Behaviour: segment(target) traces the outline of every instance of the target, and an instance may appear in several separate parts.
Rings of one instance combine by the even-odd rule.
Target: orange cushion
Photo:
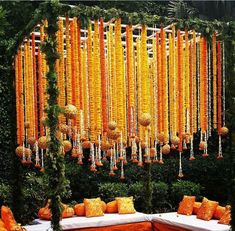
[[[1,216],[2,220],[4,223],[7,229],[10,230],[12,226],[16,225],[17,224],[15,220],[12,212],[10,208],[5,206],[2,206],[1,209]]]
[[[101,199],[100,198],[96,198],[94,199],[84,199],[85,209],[85,213],[86,217],[90,217],[103,216],[104,214],[101,202]]]
[[[193,214],[195,214],[196,215],[198,211],[201,206],[202,203],[200,202],[194,202],[193,209]]]
[[[66,206],[63,211],[62,214],[62,218],[68,218],[74,216],[74,209],[71,207]]]
[[[85,216],[85,207],[84,203],[78,203],[80,204],[76,204],[74,208],[75,212],[76,215],[79,216]]]
[[[107,202],[106,213],[118,213],[118,207],[116,199],[115,201],[112,201],[108,203]]]
[[[103,212],[105,213],[106,211],[107,206],[105,202],[103,201],[101,201],[101,204]]]
[[[199,209],[197,214],[197,218],[208,221],[212,218],[217,206],[218,206],[218,202],[214,201],[207,200],[209,201],[203,200],[201,207]]]
[[[136,211],[134,207],[133,198],[132,196],[130,197],[122,197],[116,198],[117,203],[118,207],[118,213],[121,214],[131,214],[136,212]]]
[[[231,206],[226,206],[226,209],[224,213],[218,222],[220,224],[224,224],[229,225],[231,220]]]
[[[195,200],[195,196],[184,196],[182,201],[180,202],[179,207],[177,213],[185,215],[192,215],[193,211],[193,208]]]
[[[51,220],[51,216],[52,216],[50,209],[48,207],[44,207],[44,208],[39,209],[38,216],[40,219],[45,220]]]
[[[213,216],[214,218],[219,220],[225,212],[226,210],[226,208],[221,206],[217,206],[217,207]]]

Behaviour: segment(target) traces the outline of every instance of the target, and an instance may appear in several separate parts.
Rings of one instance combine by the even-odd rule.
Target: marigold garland
[[[106,72],[105,65],[106,67],[105,60],[105,53],[104,34],[104,22],[102,18],[100,20],[99,32],[100,56],[100,67],[101,79],[102,103],[102,117],[103,131],[106,132],[107,132],[107,105],[106,98],[107,100],[106,83]]]
[[[96,129],[96,133],[97,139],[100,134],[101,134],[102,130],[102,117],[101,119],[102,114],[101,109],[102,111],[101,100],[101,82],[100,63],[100,56],[99,37],[99,29],[98,20],[95,20],[94,25],[93,47],[93,79],[95,86],[93,95],[95,92],[95,113]]]
[[[217,65],[216,48],[216,35],[214,32],[212,39],[212,53],[213,67],[213,71],[212,69],[213,75],[213,127],[216,128],[217,128]]]
[[[182,74],[181,70],[182,66],[181,67],[182,57],[182,50],[181,37],[179,29],[177,32],[177,41],[178,59],[177,71],[178,79],[178,91],[179,89],[178,98],[178,116],[179,140],[179,152],[182,152],[182,135],[183,129],[182,131],[183,109],[183,99],[182,94],[183,90],[182,85],[183,87],[182,78]]]
[[[69,19],[70,18],[66,17],[66,104],[72,104],[72,95],[71,78],[71,49],[70,44],[69,27]]]
[[[67,131],[63,130],[61,137],[65,138],[67,132],[69,139],[73,139],[73,146],[80,151],[78,162],[82,163],[82,141],[88,138],[94,144],[98,140],[98,146],[93,149],[93,156],[92,169],[96,171],[96,165],[101,167],[101,150],[107,134],[108,140],[114,147],[114,152],[112,168],[116,169],[119,161],[123,165],[126,160],[125,146],[132,146],[133,150],[138,139],[140,139],[138,160],[137,154],[133,152],[132,160],[143,164],[141,149],[145,149],[145,163],[158,162],[157,154],[160,142],[160,150],[162,150],[163,143],[167,143],[171,134],[172,149],[179,148],[180,155],[191,139],[190,159],[194,158],[193,153],[193,136],[200,128],[202,132],[202,140],[207,139],[208,122],[207,117],[208,111],[207,64],[207,47],[207,42],[205,38],[196,37],[196,32],[178,31],[175,38],[175,28],[170,32],[161,28],[159,32],[154,31],[152,35],[147,36],[147,26],[143,25],[139,31],[139,36],[133,32],[136,28],[129,25],[125,26],[126,32],[122,32],[121,20],[117,18],[114,25],[111,21],[104,25],[103,19],[96,20],[90,24],[87,31],[80,28],[80,24],[76,17],[72,19],[66,18],[65,23],[63,18],[58,19],[57,48],[60,58],[56,63],[56,70],[58,77],[58,89],[60,93],[58,99],[59,106],[63,107],[68,104],[73,104],[79,112],[73,127],[70,118]],[[45,55],[41,53],[40,47],[35,54],[35,38],[33,33],[31,45],[28,39],[25,43],[23,49],[24,60],[22,73],[22,57],[20,49],[15,58],[16,72],[17,140],[19,144],[31,137],[37,138],[39,128],[40,136],[44,135],[43,117],[48,97],[44,94],[47,86],[45,76],[48,68],[45,62]],[[216,108],[218,114],[214,113],[218,122],[218,133],[220,134],[222,119],[221,90],[221,43],[218,44],[218,51],[216,55],[216,39],[214,34],[212,45],[213,63],[213,103],[216,95],[218,102]],[[144,112],[149,114],[153,121],[147,120],[148,128],[137,125],[137,121],[141,121]],[[40,30],[40,40],[43,41],[45,37],[44,29],[47,25],[45,21]],[[66,123],[65,117],[60,115],[59,121],[62,125]],[[155,147],[156,151],[151,155],[150,147]],[[197,44],[201,45],[200,50],[197,57]],[[180,174],[182,177],[182,168],[180,159]],[[40,118],[40,125],[37,125],[38,119],[38,113]],[[103,150],[105,159],[107,150]],[[122,167],[122,179],[125,173]],[[24,128],[27,132],[24,138]],[[215,64],[218,59],[218,66]]]
[[[35,42],[35,35],[36,34],[32,33],[32,60],[33,64],[32,68],[33,74],[33,85],[34,93],[33,97],[34,101],[34,109],[33,107],[34,113],[34,120],[35,134],[35,138],[37,141],[38,137],[38,116],[37,97],[37,85],[36,68],[36,59]]]

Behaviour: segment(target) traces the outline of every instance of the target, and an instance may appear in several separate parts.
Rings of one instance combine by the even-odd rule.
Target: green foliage
[[[99,184],[99,186],[98,191],[101,198],[106,202],[107,202],[111,201],[115,199],[115,197],[120,197],[127,196],[128,194],[128,188],[127,184],[121,183],[106,183],[102,184]]]
[[[200,194],[200,185],[189,181],[179,180],[178,181],[173,183],[171,189],[171,196],[172,200],[177,206],[180,201],[181,201],[184,195],[190,195],[198,197]]]
[[[151,185],[153,191],[151,204],[153,213],[166,211],[171,208],[170,204],[168,202],[168,186],[166,183],[162,182],[152,182]],[[146,202],[145,204],[146,197],[143,182],[135,182],[137,183],[130,184],[129,187],[128,192],[129,196],[133,196],[135,200],[135,208],[139,211],[143,211],[145,210]]]
[[[29,222],[38,217],[37,216],[38,210],[43,206],[47,198],[48,183],[48,179],[46,175],[45,174],[39,175],[31,171],[31,172],[26,173],[22,183],[22,187],[23,201],[22,206],[23,206],[22,210],[24,211],[21,215],[20,219],[23,224],[29,223]]]
[[[194,16],[195,14],[195,9],[194,9],[187,4],[187,3],[182,0],[172,0],[174,1],[170,1],[168,5],[168,15],[171,17],[182,19],[187,19]]]
[[[0,207],[3,204],[9,204],[11,196],[11,189],[9,185],[2,183],[0,183]]]

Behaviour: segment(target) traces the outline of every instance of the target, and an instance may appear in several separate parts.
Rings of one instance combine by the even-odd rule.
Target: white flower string
[[[139,155],[138,166],[141,167],[143,165],[142,154],[141,142],[139,142]]]
[[[179,170],[178,177],[181,178],[185,175],[183,175],[182,166],[182,154],[183,153],[179,152]]]

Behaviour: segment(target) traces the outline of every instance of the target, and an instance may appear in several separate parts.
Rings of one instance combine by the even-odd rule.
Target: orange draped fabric
[[[139,230],[144,231],[152,231],[152,223],[147,221],[148,222],[141,222],[126,224],[110,226],[102,227],[85,228],[69,230],[70,231],[121,231],[126,230],[131,231],[135,231]]]
[[[189,229],[185,229],[180,227],[173,226],[165,224],[164,224],[153,222],[152,225],[153,231],[189,231]]]

